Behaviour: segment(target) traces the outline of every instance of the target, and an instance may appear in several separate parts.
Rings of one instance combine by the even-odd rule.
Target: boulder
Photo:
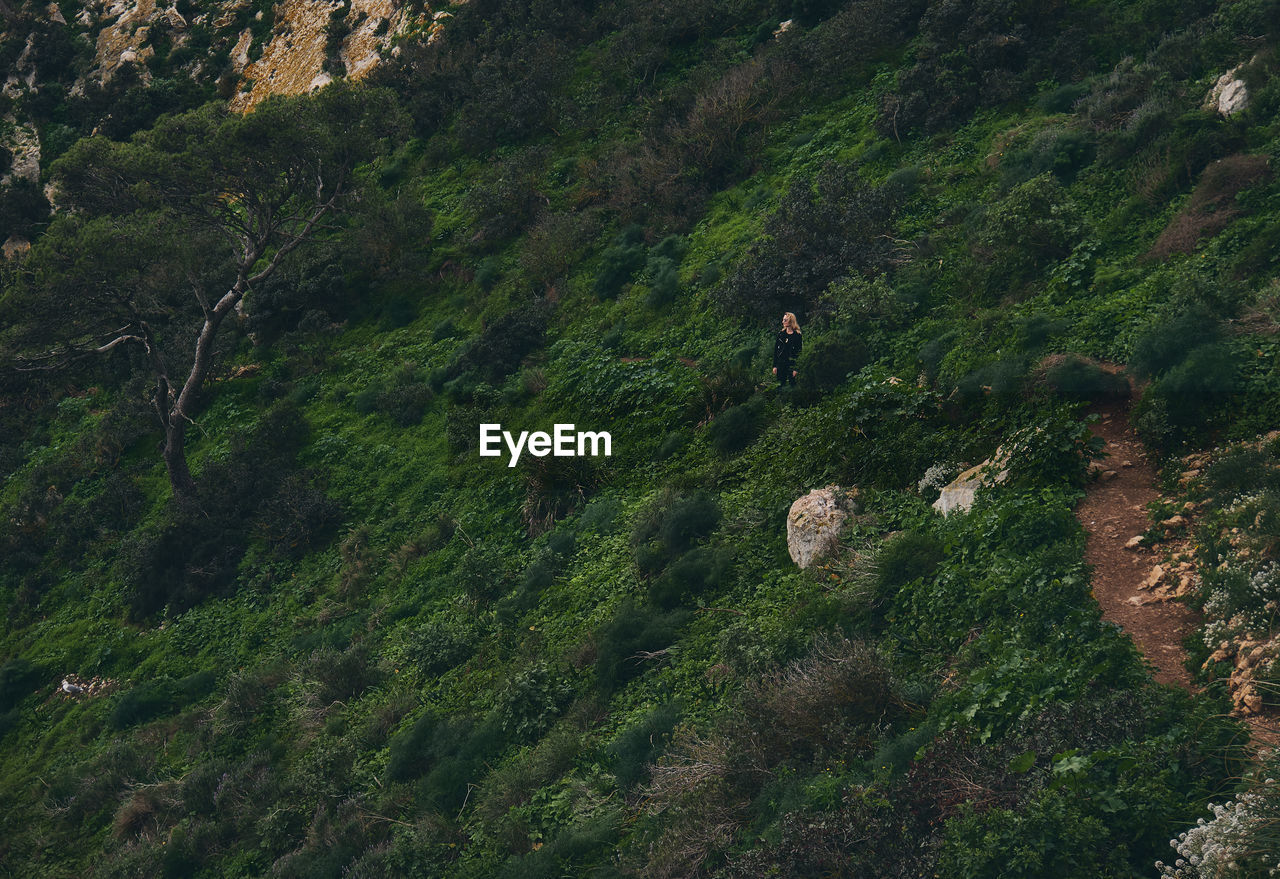
[[[787,534],[788,550],[793,561],[802,569],[807,568],[820,558],[831,555],[836,549],[839,536],[849,515],[847,498],[838,486],[830,486],[809,492],[792,503],[787,519]]]

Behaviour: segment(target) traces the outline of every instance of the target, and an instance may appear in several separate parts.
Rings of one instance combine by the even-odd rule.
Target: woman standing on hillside
[[[782,328],[777,335],[774,348],[773,373],[778,379],[780,387],[787,385],[795,386],[797,373],[796,364],[802,348],[802,337],[794,313],[788,312],[783,315]]]

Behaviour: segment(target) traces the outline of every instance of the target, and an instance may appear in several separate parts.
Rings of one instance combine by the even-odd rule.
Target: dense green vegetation
[[[179,88],[185,64],[220,71],[230,46],[216,33],[154,57],[151,80],[71,95],[88,52],[74,25],[38,24],[46,90],[12,110],[38,126],[62,200],[53,215],[38,192],[6,193],[33,251],[4,264],[0,310],[0,593],[7,619],[0,645],[0,865],[22,876],[808,876],[1085,877],[1154,875],[1173,838],[1237,789],[1245,734],[1214,687],[1194,697],[1154,684],[1129,640],[1099,616],[1074,512],[1095,449],[1083,420],[1089,403],[1128,393],[1098,362],[1123,362],[1147,386],[1133,416],[1146,442],[1166,455],[1257,436],[1280,417],[1276,252],[1280,242],[1278,5],[1274,1],[1020,4],[1014,0],[615,0],[607,3],[469,0],[433,44],[410,40],[362,86],[269,104],[243,121],[206,102],[222,83]],[[1219,460],[1205,476],[1222,524],[1260,515],[1258,553],[1275,553],[1274,447]],[[799,495],[830,483],[858,492],[839,556],[800,572],[786,554],[785,513]],[[183,440],[190,488],[165,467],[167,392],[219,296],[244,278],[243,303],[210,338],[211,371],[195,383]],[[613,433],[611,458],[480,458],[479,424],[544,431],[557,421]],[[341,198],[305,236],[252,238],[260,223],[329,196],[300,187],[295,159],[318,141],[355,169]],[[1011,476],[945,520],[928,506],[947,477],[1005,447]],[[779,390],[767,379],[780,311],[795,311],[806,336],[798,387]],[[1241,567],[1210,583],[1267,634],[1275,623]],[[1227,119],[1201,105],[1216,78],[1239,63],[1250,106]],[[347,152],[329,106],[378,108]],[[26,38],[11,21],[0,49],[15,59]],[[1247,512],[1230,499],[1265,473]],[[66,675],[92,686],[75,697],[57,691]]]

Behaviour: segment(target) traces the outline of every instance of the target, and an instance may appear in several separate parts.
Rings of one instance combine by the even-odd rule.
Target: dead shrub
[[[265,714],[274,698],[274,691],[287,678],[287,668],[282,664],[273,662],[248,670],[243,670],[230,677],[224,699],[214,708],[214,733],[220,737],[233,737],[239,735]]]
[[[1187,204],[1169,223],[1143,258],[1149,260],[1163,260],[1176,253],[1190,253],[1201,240],[1212,237],[1222,231],[1241,213],[1234,200],[1240,192],[1270,177],[1267,156],[1238,154],[1212,163],[1205,168]]]
[[[526,490],[526,496],[521,512],[530,536],[537,536],[551,529],[557,520],[573,512],[603,484],[602,469],[589,458],[547,456],[543,457],[526,456],[521,462]]]
[[[342,559],[338,587],[338,594],[345,599],[356,596],[373,575],[373,554],[368,544],[370,533],[368,526],[360,526],[347,534],[340,544],[339,549]]]
[[[153,835],[168,816],[179,804],[176,784],[171,782],[140,786],[134,789],[131,796],[122,803],[115,813],[112,826],[114,837],[120,840]]]
[[[869,747],[875,738],[869,734],[875,725],[898,713],[899,706],[894,695],[891,676],[873,649],[859,642],[842,640],[818,643],[812,655],[764,677],[746,688],[744,717],[754,718],[753,724],[766,761],[777,762],[798,753]]]
[[[650,843],[643,875],[656,879],[696,875],[708,860],[726,850],[750,816],[750,804],[784,765],[806,762],[822,754],[866,750],[876,742],[877,725],[892,718],[900,709],[890,674],[877,654],[864,644],[843,639],[819,642],[809,656],[748,684],[738,707],[717,729],[702,732],[686,727],[678,728],[666,755],[650,771],[650,783],[642,790],[650,814],[663,816],[663,828]]]
[[[642,875],[650,879],[669,879],[697,875],[701,867],[713,854],[726,849],[747,817],[752,793],[773,775],[751,758],[759,756],[750,749],[744,754],[735,735],[716,732],[703,735],[688,729],[680,729],[670,751],[651,771],[650,782],[643,792],[651,813],[664,816],[666,830],[650,843]],[[744,775],[755,777],[755,784],[734,783]]]

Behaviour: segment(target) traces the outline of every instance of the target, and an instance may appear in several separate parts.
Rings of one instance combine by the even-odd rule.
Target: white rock
[[[1204,109],[1214,110],[1224,117],[1234,115],[1247,107],[1250,97],[1245,82],[1237,76],[1243,65],[1238,65],[1220,76],[1206,97],[1204,103]]]

